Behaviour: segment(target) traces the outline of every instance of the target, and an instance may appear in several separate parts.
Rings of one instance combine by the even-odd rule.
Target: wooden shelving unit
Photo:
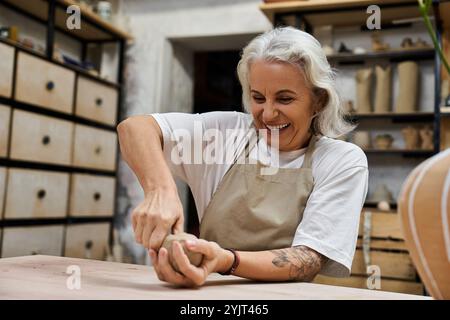
[[[123,73],[125,46],[133,39],[130,35],[88,11],[81,9],[81,30],[66,29],[67,7],[76,3],[70,0],[0,0],[0,9],[6,8],[46,27],[46,46],[44,52],[39,52],[7,39],[0,39],[0,46],[10,53],[11,76],[10,83],[11,89],[9,93],[0,93],[1,110],[8,113],[6,138],[0,142],[6,146],[0,155],[0,210],[0,254],[14,255],[14,245],[19,244],[14,238],[35,237],[37,245],[51,247],[51,254],[70,255],[87,250],[92,251],[92,258],[98,259],[104,253],[98,244],[112,239],[112,226],[116,209],[118,143],[115,135],[116,125],[121,119],[123,88]],[[107,80],[92,74],[80,67],[54,60],[55,35],[58,31],[81,44],[80,60],[85,61],[89,44],[117,44],[118,63],[117,68],[117,79]],[[14,175],[28,175],[28,181],[33,175],[54,181],[52,177],[64,177],[64,184],[55,187],[54,183],[48,183],[37,193],[31,193],[29,198],[22,200],[19,204],[35,201],[36,212],[26,214],[10,208],[7,215],[7,199],[17,206],[17,201],[10,199],[21,189],[33,190],[21,185],[13,191],[8,191]],[[19,124],[26,131],[35,124],[40,130],[34,146],[13,142],[13,134],[19,132]],[[40,158],[13,156],[13,150],[32,148],[39,144]],[[70,161],[53,161],[44,155],[51,153],[56,154],[69,154]],[[65,135],[70,143],[62,144],[64,150],[55,149],[54,144],[60,136]],[[44,121],[50,129],[55,126],[66,131],[49,130],[46,136],[40,137]],[[60,203],[60,208],[51,214],[45,207],[54,205],[51,200]],[[52,99],[70,101],[65,110],[58,103],[52,103]],[[23,92],[28,80],[30,94],[18,96],[19,88]],[[75,157],[77,150],[86,151],[84,160]],[[27,125],[19,115],[33,119],[32,125]],[[52,191],[60,192],[64,200],[59,199]],[[27,101],[28,96],[33,96],[33,102]],[[52,149],[45,149],[44,145],[51,145]],[[35,82],[29,81],[35,77],[40,80]],[[62,209],[61,203],[65,203],[67,209]],[[67,247],[69,242],[73,243],[72,247]],[[44,96],[50,99],[37,99]],[[26,61],[31,68],[27,70]]]
[[[54,26],[55,30],[62,32],[67,35],[86,41],[105,41],[119,39],[123,39],[128,41],[133,39],[132,36],[104,20],[94,13],[81,8],[81,28],[72,30],[67,29],[66,24],[67,15],[66,11],[69,6],[77,3],[71,0],[56,0],[54,10],[55,15]],[[1,0],[0,2],[21,13],[27,15],[33,19],[45,23],[49,22],[51,14],[53,0]]]

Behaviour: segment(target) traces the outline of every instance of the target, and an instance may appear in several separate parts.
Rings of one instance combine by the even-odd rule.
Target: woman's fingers
[[[209,242],[203,239],[198,239],[194,240],[187,240],[186,243],[188,250],[204,254],[205,256],[209,258],[213,258],[216,254],[214,249],[211,244],[211,242]]]
[[[145,224],[145,216],[141,215],[137,215],[136,219],[137,221],[137,225],[135,231],[135,238],[138,243],[142,244],[142,240],[143,232]]]
[[[172,244],[173,248],[173,253],[175,261],[177,264],[178,268],[183,275],[191,280],[194,284],[199,286],[203,284],[206,277],[205,272],[202,268],[198,268],[191,264],[186,254],[185,254],[181,245],[177,240]]]
[[[150,245],[150,241],[153,230],[154,232],[154,227],[148,220],[147,222],[143,228],[142,239],[142,244],[145,248],[150,249],[150,248],[156,250],[159,248],[152,248]]]
[[[159,250],[165,238],[169,232],[169,230],[165,229],[165,227],[160,224],[158,224],[152,231],[148,242],[149,248],[156,250]]]
[[[150,257],[152,261],[152,264],[156,274],[157,274],[159,280],[164,281],[165,281],[164,277],[162,275],[159,270],[158,261],[158,256],[155,250],[151,249],[150,248],[149,253]]]
[[[184,228],[184,217],[182,214],[177,220],[174,225],[173,228],[173,233],[176,234],[180,232],[183,232]]]
[[[174,284],[183,285],[188,285],[188,280],[182,275],[176,272],[169,263],[168,252],[165,248],[161,248],[158,253],[159,269],[160,272],[166,281]]]

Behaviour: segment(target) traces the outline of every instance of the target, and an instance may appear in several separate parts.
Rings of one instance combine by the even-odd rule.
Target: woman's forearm
[[[127,163],[136,175],[143,189],[145,194],[156,189],[164,189],[176,191],[176,185],[164,158],[162,147],[163,140],[161,130],[155,119],[151,116],[143,115],[141,116],[133,116],[126,119],[118,124],[117,129],[120,147],[122,156]]]
[[[240,259],[240,263],[233,275],[254,280],[269,281],[311,281],[319,272],[325,263],[327,259],[316,251],[305,246],[298,246],[288,248],[266,251],[253,252],[239,251]]]

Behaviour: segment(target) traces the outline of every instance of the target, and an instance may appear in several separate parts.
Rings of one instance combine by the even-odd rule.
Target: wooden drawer
[[[78,116],[99,122],[111,125],[116,125],[118,94],[117,89],[103,85],[95,81],[79,76],[77,82],[77,88],[76,107],[75,112]]]
[[[116,167],[117,138],[116,133],[77,124],[75,126],[74,157],[73,160],[73,166],[84,167],[114,171]]]
[[[75,78],[75,72],[20,51],[18,55],[17,68],[15,96],[16,100],[36,105],[61,112],[68,113],[72,113],[73,107],[73,102]]]
[[[13,112],[13,117],[10,158],[15,159],[66,165],[71,165],[71,157],[73,129],[74,126],[72,122],[61,120],[55,118],[15,109]]]
[[[69,213],[70,216],[113,216],[114,205],[115,179],[110,177],[105,177],[82,174],[74,174],[71,178],[70,208]]]
[[[12,93],[13,72],[14,62],[14,48],[5,44],[0,43],[0,75],[1,73],[0,82],[0,96],[11,97]]]
[[[0,219],[1,221],[3,217],[4,199],[6,187],[6,175],[7,171],[5,167],[0,167]],[[0,238],[1,240],[1,236]]]
[[[11,108],[7,106],[3,105],[0,105],[0,157],[5,157],[7,156],[8,148],[9,136],[10,122]]]
[[[424,288],[423,284],[411,281],[406,281],[387,279],[381,279],[381,288],[378,290],[385,291],[401,293],[420,295],[424,295]],[[315,283],[322,284],[355,288],[368,289],[367,282],[367,277],[353,276],[346,278],[335,278],[317,275],[313,282]]]
[[[110,223],[91,223],[89,224],[81,224],[71,225],[67,227],[65,247],[65,256],[70,257],[104,260],[109,239]]]
[[[408,251],[408,249],[404,241],[393,240],[387,239],[370,239],[370,249],[387,250],[399,250]],[[360,238],[357,241],[357,248],[362,249],[363,247],[363,240],[364,239]]]
[[[69,187],[69,174],[45,171],[9,168],[8,173],[7,193],[4,216],[5,219],[30,218],[50,218],[65,217],[67,214],[67,207]]]
[[[375,265],[379,266],[381,273],[381,277],[385,277],[398,279],[415,280],[416,278],[416,272],[412,263],[412,261],[408,253],[400,253],[376,251],[370,251],[370,265]],[[352,275],[366,275],[366,266],[365,264],[362,250],[356,250],[352,266]]]
[[[382,238],[399,239],[404,239],[401,228],[400,223],[399,217],[397,213],[392,213],[382,212],[375,209],[370,209],[364,208],[362,214],[360,221],[359,234],[361,236],[363,235],[364,225],[364,217],[366,210],[371,212],[371,230],[370,237]]]
[[[8,227],[3,229],[2,258],[38,254],[61,256],[62,251],[64,226],[60,225],[56,225],[54,226],[42,226]]]

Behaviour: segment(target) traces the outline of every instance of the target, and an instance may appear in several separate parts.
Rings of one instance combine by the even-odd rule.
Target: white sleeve
[[[332,161],[323,161],[316,170],[321,171],[316,174],[314,188],[308,200],[307,205],[304,211],[303,218],[297,229],[292,246],[304,245],[313,249],[330,259],[319,273],[327,276],[342,277],[349,276],[357,242],[360,214],[367,194],[368,184],[368,174],[367,159],[363,151],[355,146],[340,156],[333,157]]]

